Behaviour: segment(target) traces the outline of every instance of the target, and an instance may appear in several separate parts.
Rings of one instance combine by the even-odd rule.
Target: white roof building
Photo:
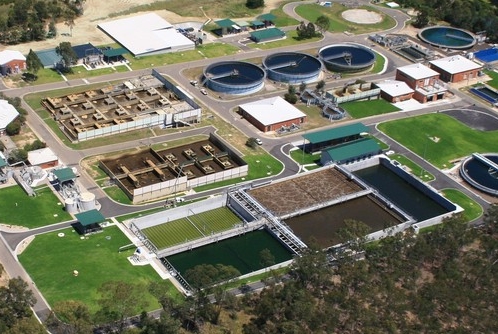
[[[239,107],[243,112],[243,114],[248,116],[264,127],[265,127],[267,131],[276,130],[271,127],[275,125],[281,126],[287,122],[300,124],[302,120],[306,120],[306,114],[302,112],[291,104],[286,101],[283,98],[279,97],[274,97],[256,101],[240,105]]]
[[[15,107],[10,104],[5,100],[0,100],[0,131],[4,131],[7,126],[14,120],[19,116],[19,114]]]
[[[459,55],[454,55],[456,56],[452,56],[430,61],[429,63],[450,74],[453,74],[465,72],[473,70],[481,69],[482,66],[466,58]]]
[[[3,65],[8,63],[13,60],[19,60],[26,61],[26,57],[19,51],[15,50],[3,50],[5,51],[0,51],[0,65]]]
[[[408,86],[405,82],[396,80],[387,80],[376,84],[381,90],[387,94],[392,97],[402,96],[407,94],[414,93],[414,90]]]
[[[419,63],[415,63],[417,64],[412,64],[400,67],[399,66],[397,70],[414,79],[417,80],[433,77],[439,75],[439,73],[424,65]]]
[[[46,147],[47,148],[44,148],[28,152],[28,156],[27,158],[29,162],[32,166],[42,166],[45,164],[58,161],[58,157],[50,148]]]
[[[191,50],[195,48],[195,43],[180,33],[168,22],[155,13],[146,14],[112,21],[99,24],[98,27],[122,45],[135,56],[159,54],[185,50]]]

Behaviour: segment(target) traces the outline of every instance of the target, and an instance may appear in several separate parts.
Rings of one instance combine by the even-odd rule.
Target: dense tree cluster
[[[250,9],[254,9],[264,7],[265,5],[264,0],[247,0],[246,3],[246,7]]]
[[[17,44],[26,42],[43,40],[56,35],[55,22],[74,22],[74,19],[83,13],[83,0],[3,0],[0,3],[8,9],[6,15],[0,16],[0,43],[5,44]]]
[[[498,41],[498,0],[485,1],[481,0],[399,0],[398,3],[406,7],[412,7],[420,11],[414,24],[419,27],[423,27],[431,22],[436,22],[442,20],[448,22],[454,26],[466,29],[475,32],[486,31],[488,37],[493,41]]]
[[[297,33],[297,37],[300,39],[309,39],[317,36],[317,34],[316,29],[314,24],[310,22],[307,25],[303,20],[298,27],[296,29]]]

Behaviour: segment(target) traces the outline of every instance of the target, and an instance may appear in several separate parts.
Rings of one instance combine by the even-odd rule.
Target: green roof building
[[[307,152],[316,152],[337,145],[356,140],[361,138],[361,134],[369,132],[369,128],[360,122],[348,125],[324,130],[302,135],[307,142],[304,148]]]
[[[348,142],[343,144],[332,147],[326,150],[322,151],[321,159],[320,161],[323,166],[333,163],[341,164],[363,159],[368,158],[374,155],[380,154],[382,150],[379,145],[376,141],[370,138],[362,138],[357,140]]]
[[[253,32],[250,33],[250,38],[257,43],[265,42],[280,39],[285,38],[285,32],[277,28],[269,28],[267,29],[261,30]]]

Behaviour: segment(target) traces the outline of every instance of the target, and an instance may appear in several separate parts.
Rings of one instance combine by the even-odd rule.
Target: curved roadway
[[[240,104],[253,101],[255,97],[242,97],[236,100],[219,100],[202,94],[188,83],[188,79],[181,74],[186,64],[174,64],[155,68],[161,73],[168,76],[206,106],[226,121],[233,124],[248,137],[254,136],[257,130],[245,121],[236,121],[240,118],[232,111],[234,107]],[[29,113],[29,125],[37,135],[45,141],[52,150],[70,166],[79,166],[80,160],[86,157],[144,145],[143,139],[107,146],[83,150],[73,150],[68,148],[44,123],[34,111],[23,100],[23,106]],[[373,129],[373,134],[389,144],[395,151],[406,155],[427,170],[436,176],[436,180],[432,184],[438,189],[450,187],[457,188],[479,201],[480,204],[486,206],[486,202],[476,196],[433,166],[376,130],[376,124],[389,120],[432,112],[435,108],[428,108],[415,111],[376,116],[361,120]],[[0,232],[0,261],[4,266],[10,277],[20,276],[28,282],[32,282],[18,261],[15,252],[16,247],[27,237],[67,227],[74,222],[70,221],[18,233],[5,231]],[[142,70],[116,73],[95,78],[80,79],[1,91],[9,97],[23,97],[27,94],[89,84],[128,79],[149,72]],[[265,137],[263,147],[283,163],[285,167],[282,173],[272,177],[273,179],[290,176],[299,172],[299,166],[287,156],[292,142],[303,140],[300,134],[275,138]],[[111,201],[87,174],[82,170],[80,181],[84,187],[94,193],[102,206],[101,211],[107,218],[163,205],[159,203],[138,206],[128,206]],[[327,33],[321,41],[285,47],[285,51],[299,51],[345,41],[365,44],[368,35],[347,36],[341,33]],[[408,64],[407,60],[387,52],[388,64],[383,74],[364,75],[363,78],[373,81],[387,77],[392,77],[396,68]],[[216,130],[211,127],[203,127],[172,134],[150,137],[150,143],[158,143],[190,135],[205,133]],[[243,48],[245,52],[220,58],[220,60],[240,60],[265,56],[278,51],[280,49],[263,50]],[[395,33],[400,31],[410,17],[401,11],[382,7],[375,7],[396,20],[396,26],[384,32]],[[29,283],[38,301],[33,309],[42,320],[50,313],[49,306],[34,285]],[[286,14],[297,19],[302,20],[295,12],[296,6],[306,3],[312,3],[316,1],[305,1],[286,4],[283,9]],[[203,67],[212,63],[213,58],[189,62],[188,67]],[[238,42],[242,37],[240,35],[223,38],[225,42],[241,46]],[[349,80],[349,79],[328,81],[327,86],[340,86]],[[189,196],[190,199],[221,191],[220,189]],[[258,98],[282,95],[281,91],[262,94]]]

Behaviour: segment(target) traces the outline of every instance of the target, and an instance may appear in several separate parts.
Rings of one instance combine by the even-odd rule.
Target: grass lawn
[[[378,128],[389,136],[439,168],[446,168],[452,166],[452,161],[456,159],[461,159],[475,152],[492,152],[496,151],[496,143],[498,140],[498,131],[489,131],[485,132],[471,129],[453,118],[447,115],[440,113],[434,113],[415,117],[393,121],[380,124]]]
[[[23,226],[29,228],[36,228],[73,219],[64,209],[64,205],[60,204],[59,200],[53,193],[51,189],[47,187],[36,190],[37,197],[30,197],[24,192],[20,186],[13,186],[0,189],[0,223],[10,225]]]
[[[493,79],[485,83],[492,87],[496,89],[498,89],[498,73],[494,71],[486,70],[484,70],[485,74],[492,78]]]
[[[483,208],[476,202],[460,191],[455,189],[443,189],[442,192],[444,196],[449,200],[461,206],[464,210],[463,214],[466,221],[469,222],[479,217],[483,214]]]
[[[302,165],[315,164],[319,164],[320,162],[321,154],[312,154],[304,152],[304,154],[302,149],[298,149],[290,151],[290,154],[291,158],[299,164]]]
[[[369,72],[374,73],[379,73],[383,70],[385,63],[386,59],[381,55],[378,53],[374,51],[376,58],[374,65],[371,71]]]
[[[71,228],[36,236],[33,241],[19,257],[20,261],[40,290],[47,301],[51,305],[58,301],[69,300],[77,300],[86,304],[93,313],[99,308],[97,301],[100,296],[97,291],[102,284],[109,281],[118,280],[143,285],[143,292],[142,297],[149,302],[148,311],[159,308],[158,302],[147,291],[147,284],[154,281],[161,281],[160,277],[151,266],[132,266],[126,257],[133,254],[135,248],[118,253],[118,248],[131,243],[129,239],[115,226],[105,227],[102,233],[95,234],[83,239]],[[177,297],[178,293],[171,284],[171,293]],[[77,277],[73,276],[74,269],[80,273]],[[57,237],[60,232],[65,233],[65,237]],[[142,310],[136,310],[138,314]]]
[[[302,43],[309,43],[319,41],[324,37],[319,36],[308,39],[298,39],[296,30],[291,30],[286,32],[286,38],[284,39],[273,41],[261,43],[253,43],[246,45],[251,48],[256,49],[261,49],[265,50],[269,49],[295,45]]]
[[[353,118],[357,119],[376,115],[389,113],[401,110],[386,101],[382,99],[378,99],[376,100],[346,102],[339,105],[346,110]]]
[[[333,3],[331,7],[325,7],[318,4],[304,4],[296,7],[296,13],[308,21],[315,23],[317,18],[323,15],[328,17],[330,21],[330,25],[328,31],[333,32],[340,32],[347,31],[356,34],[361,34],[376,31],[389,29],[395,26],[395,20],[372,7],[368,6],[360,6],[359,9],[365,9],[369,11],[378,13],[383,18],[381,22],[374,24],[356,24],[346,20],[342,17],[342,13],[351,8],[338,3]]]
[[[403,155],[398,154],[394,154],[389,156],[390,159],[398,161],[401,164],[409,168],[411,174],[417,177],[424,182],[429,182],[435,179],[433,175],[405,156]]]

